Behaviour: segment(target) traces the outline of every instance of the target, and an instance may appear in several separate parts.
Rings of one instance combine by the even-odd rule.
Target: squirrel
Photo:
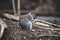
[[[19,22],[20,25],[22,29],[34,31],[36,30],[32,29],[32,24],[35,23],[35,18],[34,20],[35,16],[32,12],[29,12],[29,13],[20,17]]]

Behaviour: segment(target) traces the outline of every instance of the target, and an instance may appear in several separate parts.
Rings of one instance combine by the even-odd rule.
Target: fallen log
[[[6,13],[0,13],[0,16],[4,18],[16,21],[20,20],[19,19],[19,17],[17,16]]]

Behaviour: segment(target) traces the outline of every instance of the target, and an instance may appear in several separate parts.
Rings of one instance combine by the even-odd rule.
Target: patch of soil
[[[60,34],[59,35],[60,31],[53,31],[44,29],[40,29],[35,27],[33,27],[36,31],[35,32],[24,30],[23,31],[19,25],[19,23],[11,20],[3,19],[6,23],[8,27],[9,28],[5,29],[3,36],[1,39],[2,40],[54,40],[58,39],[59,40],[60,36],[59,38]],[[52,36],[53,35],[57,35],[57,38],[56,36]],[[50,35],[51,35],[51,36],[47,36]]]

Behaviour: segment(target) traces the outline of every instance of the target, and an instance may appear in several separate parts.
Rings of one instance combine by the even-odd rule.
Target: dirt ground
[[[19,25],[19,23],[11,20],[3,19],[6,23],[8,27],[9,28],[5,29],[3,36],[0,40],[60,40],[60,29],[59,31],[55,31],[43,29],[41,29],[34,27],[32,28],[36,30],[35,32],[24,30],[23,31]]]

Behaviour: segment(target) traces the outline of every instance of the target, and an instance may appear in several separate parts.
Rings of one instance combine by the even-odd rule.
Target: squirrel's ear
[[[30,11],[28,14],[31,15],[34,13]]]
[[[27,13],[31,15],[31,12]]]

